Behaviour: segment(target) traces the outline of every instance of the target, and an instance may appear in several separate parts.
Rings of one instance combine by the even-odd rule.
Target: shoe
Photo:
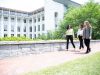
[[[89,50],[88,50],[84,53],[87,54],[89,53]]]
[[[88,52],[91,52],[91,49],[89,49]]]
[[[68,49],[65,50],[68,51]]]

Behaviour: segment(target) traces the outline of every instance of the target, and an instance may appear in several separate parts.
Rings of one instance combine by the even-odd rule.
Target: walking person
[[[84,21],[84,25],[83,34],[84,42],[87,48],[86,53],[86,54],[90,52],[91,50],[90,45],[90,41],[92,33],[92,28],[90,23],[88,22],[90,21]]]
[[[66,48],[68,52],[69,40],[70,40],[75,50],[75,46],[73,42],[74,32],[71,26],[72,25],[68,25],[66,29],[67,29],[66,32],[66,38],[67,42],[66,43]]]
[[[79,49],[82,49],[80,48],[84,49],[83,40],[83,27],[84,27],[82,23],[79,27],[77,34],[77,36],[79,40],[80,44]]]

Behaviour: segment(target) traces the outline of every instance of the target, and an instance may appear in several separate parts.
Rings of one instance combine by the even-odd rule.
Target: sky
[[[9,8],[20,10],[27,11],[32,11],[37,9],[43,7],[44,3],[44,0],[0,0],[0,7],[4,7]],[[71,0],[78,3],[83,4],[89,0]],[[96,2],[100,2],[100,0],[95,0]]]

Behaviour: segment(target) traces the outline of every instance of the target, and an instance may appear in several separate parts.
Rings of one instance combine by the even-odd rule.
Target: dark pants
[[[83,40],[82,36],[78,35],[80,36],[78,36],[80,43],[79,49],[84,48],[83,44]]]
[[[85,52],[89,52],[90,50],[90,39],[84,39],[84,42],[87,48],[87,51]]]
[[[75,46],[73,42],[73,36],[71,35],[66,35],[66,39],[67,41],[66,45],[66,49],[68,49],[69,41],[70,40],[74,48],[75,48]]]

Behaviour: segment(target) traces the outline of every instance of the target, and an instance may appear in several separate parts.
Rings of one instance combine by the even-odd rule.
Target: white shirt
[[[83,36],[83,29],[78,29],[77,36],[80,36],[78,35]]]
[[[73,35],[74,37],[74,33],[73,29],[69,29],[66,31],[66,35]]]

